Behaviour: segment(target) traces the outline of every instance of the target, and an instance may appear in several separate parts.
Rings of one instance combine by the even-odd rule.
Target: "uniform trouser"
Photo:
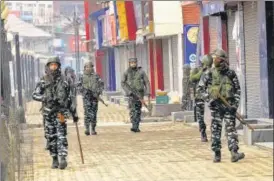
[[[47,124],[47,127],[46,127],[48,135],[47,137],[49,142],[49,151],[51,156],[67,156],[68,150],[67,152],[68,147],[67,136],[66,138],[67,134],[66,128],[67,130],[66,120],[64,123],[60,123],[60,120],[58,119],[56,114],[52,114],[44,117]]]
[[[212,119],[211,128],[212,134],[212,146],[211,146],[213,151],[217,151],[221,150],[222,146],[221,145],[221,137],[222,125],[222,121],[226,122],[225,123],[225,129],[228,143],[228,147],[229,151],[238,151],[239,147],[238,146],[238,137],[235,125],[236,125],[236,113],[233,113],[226,109],[220,106],[210,106],[211,113]]]
[[[47,139],[47,135],[46,122],[45,117],[46,116],[42,115],[43,117],[43,121],[44,131],[44,135],[45,139]]]
[[[141,112],[142,104],[140,100],[132,97],[129,97],[129,104],[130,114],[130,118],[133,128],[139,128],[139,126],[141,119]]]
[[[89,128],[90,124],[93,126],[96,126],[97,122],[98,103],[98,100],[93,100],[83,99],[84,105],[84,117],[85,115],[84,121],[85,121],[84,123],[86,128]]]
[[[205,104],[204,100],[200,99],[195,99],[196,113],[197,120],[199,125],[199,129],[201,133],[204,133],[206,130],[206,125],[204,121]]]

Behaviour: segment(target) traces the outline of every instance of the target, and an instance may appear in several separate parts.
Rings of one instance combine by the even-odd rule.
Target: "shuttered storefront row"
[[[259,31],[258,33],[259,28],[257,20],[257,4],[252,2],[244,2],[244,29],[245,45],[246,67],[246,77],[247,99],[247,116],[250,118],[256,118],[260,117],[260,75],[259,52]]]

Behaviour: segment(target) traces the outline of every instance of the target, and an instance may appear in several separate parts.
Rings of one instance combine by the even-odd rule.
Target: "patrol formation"
[[[104,89],[104,83],[98,74],[95,73],[93,64],[90,60],[84,64],[84,72],[77,82],[74,70],[70,67],[66,68],[64,74],[61,73],[61,64],[59,58],[55,57],[48,60],[45,69],[45,74],[37,84],[33,94],[33,99],[42,102],[42,106],[41,110],[43,117],[44,128],[46,143],[46,150],[49,150],[52,161],[52,168],[66,169],[67,165],[68,148],[66,119],[72,117],[75,124],[79,120],[76,109],[76,101],[77,89],[82,95],[84,106],[84,114],[85,136],[97,135],[96,129],[97,121],[98,101],[103,101],[100,97]],[[211,138],[212,142],[211,147],[214,153],[213,162],[221,162],[221,138],[222,122],[225,121],[225,127],[228,143],[228,148],[231,153],[231,161],[236,162],[245,157],[244,153],[239,153],[238,138],[235,126],[236,113],[239,103],[241,91],[239,82],[236,74],[233,70],[229,69],[227,53],[221,49],[217,49],[210,54],[203,57],[201,62],[202,66],[191,71],[189,80],[195,85],[196,92],[195,97],[196,116],[199,124],[199,130],[201,134],[201,142],[207,142],[206,125],[204,119],[204,113],[205,103],[207,102],[211,111],[212,122],[211,125]],[[128,104],[130,119],[132,126],[130,130],[135,133],[140,132],[141,112],[142,106],[145,105],[143,100],[146,95],[150,99],[150,85],[148,77],[141,67],[138,67],[137,58],[129,58],[129,68],[124,72],[121,82],[121,85],[128,99]],[[224,98],[231,106],[227,108],[220,98]]]

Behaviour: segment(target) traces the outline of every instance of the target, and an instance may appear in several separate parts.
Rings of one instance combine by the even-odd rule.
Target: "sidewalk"
[[[68,166],[67,170],[54,170],[50,168],[51,164],[51,159],[48,152],[44,150],[44,143],[43,132],[40,127],[34,130],[34,181],[64,181],[68,180],[75,181],[195,181],[216,181],[220,180],[225,181],[273,181],[273,156],[272,151],[266,150],[262,150],[257,147],[253,146],[240,145],[241,149],[246,155],[245,159],[237,163],[230,163],[230,154],[227,149],[227,146],[223,140],[222,162],[217,164],[212,162],[212,153],[210,149],[210,143],[201,143],[197,129],[179,123],[175,123],[148,123],[140,125],[142,132],[138,134],[129,132],[129,125],[113,126],[99,126],[98,131],[98,136],[85,136],[83,127],[80,128],[81,138],[85,161],[84,166],[81,162],[80,154],[77,140],[75,128],[70,126],[68,132],[69,149]]]

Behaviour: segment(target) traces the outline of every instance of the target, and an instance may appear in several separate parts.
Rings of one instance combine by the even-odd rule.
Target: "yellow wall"
[[[127,40],[128,40],[128,32],[127,21],[126,16],[125,3],[124,1],[116,1],[117,13],[118,14],[119,26],[120,37],[122,41]]]

